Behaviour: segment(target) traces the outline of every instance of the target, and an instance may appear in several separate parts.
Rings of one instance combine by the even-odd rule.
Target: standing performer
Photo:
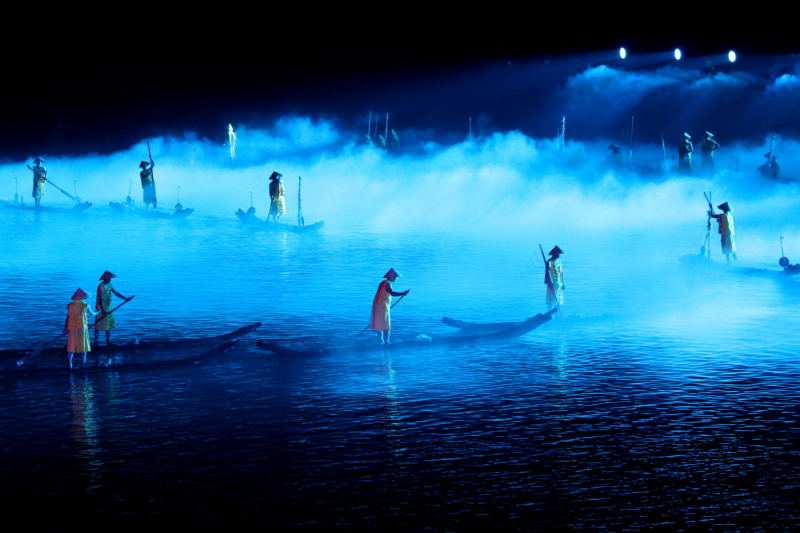
[[[713,134],[707,131],[706,133],[707,137],[701,144],[702,158],[702,168],[713,172],[715,168],[714,151],[719,148],[719,144],[712,139]]]
[[[79,288],[72,297],[73,302],[68,305],[68,316],[65,323],[64,334],[68,334],[68,339],[67,350],[68,354],[69,368],[73,368],[72,363],[73,355],[77,353],[81,354],[82,358],[81,368],[86,367],[86,354],[91,350],[88,331],[87,312],[93,316],[97,315],[85,301],[89,296],[86,292]]]
[[[95,344],[98,345],[98,330],[105,330],[107,345],[110,345],[110,331],[116,327],[114,314],[108,315],[112,308],[111,298],[112,293],[123,300],[130,300],[130,298],[125,297],[116,291],[109,281],[117,276],[107,270],[103,274],[100,279],[102,283],[98,285],[96,300],[96,310],[102,312],[103,318],[96,322],[95,333]]]
[[[390,340],[391,321],[390,317],[391,301],[392,296],[403,296],[409,293],[409,289],[403,292],[396,292],[392,291],[391,283],[395,282],[401,275],[392,268],[384,275],[385,280],[380,283],[373,301],[371,314],[370,329],[379,333],[381,344],[391,344]],[[384,331],[387,335],[384,341]]]
[[[555,306],[558,310],[559,317],[561,313],[560,307],[564,301],[563,293],[564,289],[562,266],[559,256],[564,253],[557,245],[548,253],[551,257],[546,264],[547,269],[545,283],[547,285],[546,302],[548,306],[548,310],[552,310]]]
[[[678,147],[679,159],[679,171],[684,174],[690,174],[692,171],[692,156],[693,148],[690,135],[685,132],[684,135],[684,139],[680,142]]]
[[[709,211],[709,215],[717,220],[719,224],[719,233],[721,236],[721,241],[722,253],[726,255],[727,264],[731,266],[731,255],[735,261],[737,259],[734,237],[734,222],[731,208],[727,202],[718,206],[724,213],[717,215]]]
[[[273,172],[270,178],[271,182],[269,186],[269,193],[271,200],[270,210],[267,217],[272,216],[277,224],[279,218],[286,212],[284,199],[285,191],[281,179],[283,175],[277,172]]]
[[[149,169],[147,160],[140,163],[141,170],[140,175],[143,192],[143,201],[146,203],[146,211],[152,202],[154,212],[157,208],[157,199],[153,173],[154,163],[152,157],[150,157]]]
[[[46,168],[40,164],[45,162],[42,158],[38,157],[34,160],[34,167],[32,167],[33,175],[33,191],[32,195],[35,201],[35,207],[39,207],[41,199],[45,196],[45,190],[44,185],[46,181]]]
[[[232,127],[232,124],[229,124],[228,132],[231,160],[235,159],[235,153],[236,135]]]

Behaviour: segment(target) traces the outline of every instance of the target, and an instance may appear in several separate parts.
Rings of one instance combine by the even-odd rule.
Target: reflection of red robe
[[[391,285],[388,280],[383,280],[379,286],[373,301],[370,328],[375,331],[391,331],[390,311],[392,295]]]

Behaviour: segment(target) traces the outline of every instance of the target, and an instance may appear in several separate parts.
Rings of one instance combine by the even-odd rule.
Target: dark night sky
[[[409,6],[390,16],[336,8],[299,7],[280,14],[256,16],[232,4],[230,12],[165,17],[159,10],[149,17],[139,12],[122,22],[89,23],[84,13],[70,13],[39,24],[35,42],[29,32],[2,36],[5,59],[4,104],[0,113],[0,159],[22,160],[40,154],[109,153],[149,137],[194,131],[203,136],[216,136],[229,122],[258,126],[289,113],[337,117],[347,126],[366,109],[389,109],[408,84],[418,84],[412,90],[432,99],[427,103],[440,114],[447,112],[449,97],[424,90],[427,83],[468,67],[482,67],[540,56],[588,53],[625,46],[640,51],[666,51],[678,45],[696,54],[719,53],[733,47],[743,53],[791,51],[790,37],[762,39],[763,33],[731,23],[711,34],[700,19],[695,26],[679,26],[680,17],[663,18],[658,27],[628,22],[605,7],[592,12],[564,8],[527,15],[500,10],[490,13],[465,8],[444,15],[428,16]],[[480,89],[492,92],[489,80]]]

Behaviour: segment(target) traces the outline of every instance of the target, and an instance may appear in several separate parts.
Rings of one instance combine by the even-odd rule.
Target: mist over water
[[[114,339],[215,336],[259,320],[264,326],[230,354],[206,365],[168,375],[138,374],[3,381],[0,445],[19,460],[0,466],[6,486],[22,485],[21,495],[67,508],[86,498],[100,521],[113,522],[131,511],[145,524],[147,513],[208,522],[240,519],[317,527],[462,526],[476,522],[551,527],[633,529],[660,521],[685,528],[743,518],[754,523],[797,524],[784,488],[796,484],[798,412],[784,403],[796,395],[798,281],[777,276],[781,235],[791,263],[800,262],[796,141],[788,134],[775,138],[783,180],[766,180],[757,173],[773,137],[719,139],[715,173],[703,173],[697,136],[692,176],[677,174],[674,139],[667,139],[667,172],[659,140],[643,135],[625,168],[612,168],[605,160],[616,134],[571,137],[572,116],[592,115],[611,126],[661,89],[702,91],[750,83],[730,73],[707,79],[666,70],[639,74],[592,66],[561,87],[571,94],[565,145],[511,128],[449,143],[417,139],[400,125],[401,148],[387,152],[364,145],[363,134],[333,119],[290,116],[263,130],[237,124],[236,159],[221,141],[192,134],[150,140],[159,205],[167,212],[178,201],[196,212],[183,222],[119,217],[106,205],[130,195],[142,205],[137,163],[148,158],[146,142],[106,156],[45,157],[49,179],[95,206],[78,216],[0,209],[0,304],[7,318],[0,327],[0,348],[29,347],[60,333],[70,295],[79,286],[93,295],[103,269],[116,273],[115,289],[137,298],[120,311]],[[521,339],[500,344],[284,360],[256,348],[254,338],[273,339],[295,347],[347,342],[366,326],[375,289],[389,266],[403,272],[394,289],[412,291],[393,312],[393,339],[450,334],[441,316],[484,322],[520,320],[546,310],[540,246],[564,248],[565,322],[553,321]],[[266,218],[268,177],[275,169],[284,175],[288,224],[297,220],[297,178],[302,175],[302,208],[306,223],[326,221],[319,234],[268,233],[243,225],[232,213],[252,205]],[[688,266],[679,258],[699,253],[707,233],[705,191],[734,208],[738,260],[734,268],[725,267],[715,221],[710,232],[711,265]],[[20,193],[30,204],[30,173],[22,164],[0,166],[0,197],[13,197],[16,175]],[[44,205],[70,206],[71,202],[48,184]],[[781,77],[770,91],[792,91],[792,79]],[[64,516],[79,522],[87,514],[72,510]],[[13,501],[0,504],[0,513],[13,512]]]

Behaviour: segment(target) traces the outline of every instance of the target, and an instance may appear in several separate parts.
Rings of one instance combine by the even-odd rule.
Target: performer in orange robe
[[[111,297],[112,293],[123,300],[130,300],[130,298],[125,297],[116,291],[111,285],[109,281],[117,276],[107,270],[103,274],[100,279],[102,283],[98,285],[95,309],[103,313],[103,318],[96,322],[95,331],[95,344],[98,345],[98,330],[105,330],[107,345],[110,345],[110,330],[116,327],[114,315],[106,316],[112,309]]]
[[[370,325],[370,329],[379,333],[382,345],[386,343],[391,344],[389,340],[390,336],[391,324],[390,313],[392,296],[403,296],[409,293],[409,289],[403,292],[393,292],[391,285],[401,275],[392,268],[384,275],[385,280],[380,283],[373,301]],[[384,332],[387,334],[384,341]]]
[[[82,357],[82,369],[86,364],[86,353],[91,350],[89,339],[87,317],[87,312],[93,316],[96,314],[87,303],[83,300],[89,297],[88,293],[79,288],[72,297],[73,302],[68,305],[68,316],[65,323],[64,334],[68,334],[68,343],[67,348],[69,364],[69,368],[72,368],[72,361],[74,353],[80,353]]]

